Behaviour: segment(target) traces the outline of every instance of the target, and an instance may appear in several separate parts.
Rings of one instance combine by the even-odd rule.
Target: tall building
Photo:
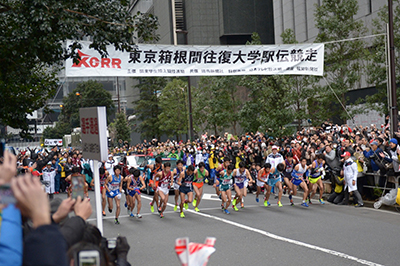
[[[322,4],[323,0],[273,0],[273,8],[275,32],[274,40],[278,44],[282,43],[281,35],[285,29],[292,29],[295,35],[296,39],[299,43],[310,43],[314,42],[319,32],[319,31],[315,24],[315,9]],[[372,29],[373,29],[372,23],[374,19],[378,18],[378,13],[387,3],[387,1],[371,0],[358,0],[358,13],[355,18],[357,20],[362,20],[368,31],[365,35],[373,35]],[[349,91],[348,96],[351,102],[355,102],[360,97],[377,92],[372,84],[368,84],[364,76],[355,90]],[[356,123],[366,125],[383,123],[384,117],[372,110],[370,114],[360,115],[356,116]],[[366,41],[371,41],[371,39],[366,39]]]
[[[273,5],[273,0],[131,0],[131,11],[133,15],[139,11],[145,13],[150,13],[158,17],[159,23],[159,28],[156,32],[160,38],[157,44],[220,45],[244,45],[247,41],[251,41],[251,36],[253,32],[257,32],[260,36],[262,44],[275,44],[274,28]],[[130,91],[136,81],[132,79],[127,81],[127,95],[132,95],[132,97],[127,97],[127,106],[134,109],[132,102],[139,99],[139,91]],[[133,133],[132,138],[134,143],[139,141],[140,135]],[[199,79],[198,77],[192,77],[190,81],[195,87]]]

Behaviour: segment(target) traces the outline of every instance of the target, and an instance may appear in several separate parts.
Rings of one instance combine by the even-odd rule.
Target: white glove
[[[110,191],[109,194],[110,196],[114,196],[114,192],[112,191]]]

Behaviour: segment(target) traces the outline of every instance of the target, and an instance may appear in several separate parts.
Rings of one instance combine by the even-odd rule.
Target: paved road
[[[151,213],[148,204],[152,196],[143,195],[143,219],[129,218],[124,207],[121,212],[120,225],[114,225],[114,214],[107,214],[104,220],[104,237],[113,237],[124,234],[128,239],[130,246],[129,259],[132,265],[179,265],[178,259],[174,251],[174,242],[176,238],[188,236],[191,242],[203,242],[207,236],[216,237],[216,251],[211,257],[208,265],[366,265],[400,265],[399,238],[400,213],[347,206],[324,205],[314,204],[308,208],[300,207],[300,198],[295,198],[295,206],[289,206],[287,196],[282,201],[284,207],[278,208],[275,203],[270,207],[264,207],[262,203],[256,203],[253,195],[247,195],[245,208],[227,215],[221,212],[220,203],[213,195],[213,187],[205,185],[206,199],[201,202],[200,213],[194,212],[192,205],[186,213],[186,218],[180,218],[178,212],[174,212],[171,206],[167,207],[164,218],[160,219],[158,215]],[[95,224],[95,213],[89,221]],[[173,196],[169,196],[169,203],[173,204]],[[94,205],[94,192],[91,196]]]

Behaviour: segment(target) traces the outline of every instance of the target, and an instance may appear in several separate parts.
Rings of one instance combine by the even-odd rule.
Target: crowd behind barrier
[[[78,265],[79,260],[86,254],[96,253],[101,265],[131,265],[127,261],[129,246],[125,237],[118,236],[115,247],[109,248],[107,241],[96,227],[85,222],[92,213],[87,191],[93,189],[93,171],[100,171],[100,175],[119,169],[124,177],[135,172],[126,163],[125,157],[135,155],[174,158],[182,161],[186,167],[204,165],[210,174],[206,179],[211,186],[215,181],[216,169],[227,160],[236,169],[244,163],[253,180],[257,180],[260,168],[268,164],[274,167],[283,162],[286,172],[291,171],[303,158],[310,167],[310,178],[316,173],[316,169],[323,165],[318,171],[326,183],[330,183],[328,201],[337,204],[349,204],[349,192],[353,192],[355,203],[360,204],[361,198],[373,200],[377,198],[376,188],[383,190],[396,186],[397,178],[400,174],[399,164],[400,160],[399,133],[389,137],[388,127],[350,127],[346,125],[337,126],[327,122],[318,127],[312,127],[299,131],[293,136],[274,138],[263,132],[249,132],[237,137],[228,133],[219,136],[204,134],[194,141],[187,142],[170,140],[162,142],[155,139],[132,146],[122,140],[110,151],[109,159],[94,166],[92,160],[85,160],[78,149],[60,149],[56,147],[50,150],[20,149],[16,156],[6,151],[0,165],[0,186],[10,184],[16,202],[3,202],[0,236],[0,265]],[[83,175],[85,182],[85,194],[74,199],[70,197],[62,201],[58,198],[53,198],[53,194],[64,193],[71,194],[71,178],[73,174]],[[357,169],[357,184],[353,190],[343,177],[349,161],[356,163],[353,169]],[[256,185],[250,183],[248,189],[251,193],[257,191]],[[117,155],[121,158],[118,162],[114,161]]]

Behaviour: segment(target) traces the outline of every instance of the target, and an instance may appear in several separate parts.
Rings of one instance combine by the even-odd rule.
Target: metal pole
[[[173,41],[174,45],[177,45],[177,34],[176,29],[177,31],[176,24],[176,15],[175,4],[175,0],[171,0],[172,17],[173,35]]]
[[[116,82],[117,90],[118,105],[118,113],[120,113],[120,96],[119,81],[117,76],[117,84]]]
[[[104,235],[103,229],[102,210],[102,203],[101,205],[102,198],[100,192],[100,180],[98,164],[99,163],[97,159],[93,161],[94,175],[95,197],[96,207],[96,212],[97,226],[102,235]]]
[[[190,80],[190,76],[187,77],[188,83],[188,93],[189,111],[189,138],[190,140],[194,140],[193,125],[192,108],[191,85]]]
[[[390,75],[391,97],[390,117],[391,125],[390,129],[392,138],[394,136],[394,132],[398,132],[398,121],[397,116],[398,118],[397,101],[396,85],[395,66],[394,42],[393,23],[393,0],[388,0],[389,25],[389,53]]]
[[[188,83],[188,96],[189,114],[189,138],[190,140],[194,140],[193,124],[192,109],[192,104],[191,87],[190,76],[187,77]],[[188,44],[188,33],[186,30],[185,35],[185,40],[187,46]]]

